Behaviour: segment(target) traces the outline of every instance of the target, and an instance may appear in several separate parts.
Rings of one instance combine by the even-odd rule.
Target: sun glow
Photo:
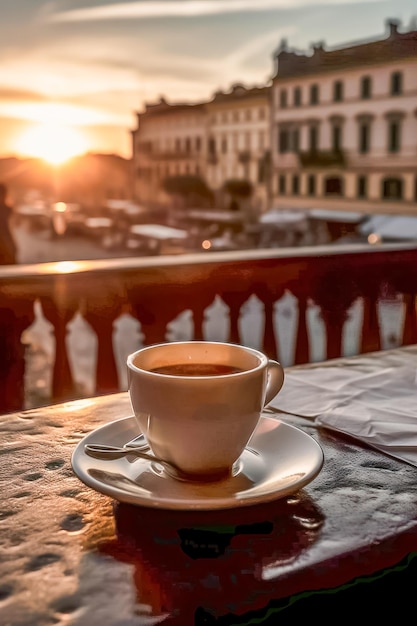
[[[49,163],[58,165],[63,163],[69,159],[85,152],[88,148],[86,139],[78,129],[72,126],[55,123],[45,123],[34,126],[28,130],[21,136],[17,142],[16,148],[20,154],[31,157],[41,158]]]

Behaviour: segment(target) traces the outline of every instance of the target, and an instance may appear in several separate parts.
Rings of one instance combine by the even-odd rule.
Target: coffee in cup
[[[127,357],[129,393],[134,415],[154,454],[177,467],[180,475],[196,480],[213,480],[230,474],[234,464],[243,452],[259,421],[263,407],[280,391],[284,380],[284,371],[281,365],[258,350],[240,345],[208,341],[184,341],[163,343],[142,348]]]

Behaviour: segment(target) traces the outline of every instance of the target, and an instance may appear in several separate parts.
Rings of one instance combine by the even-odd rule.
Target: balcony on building
[[[316,150],[300,151],[298,154],[300,166],[306,168],[310,167],[331,168],[338,167],[343,169],[346,165],[346,157],[345,152],[341,149],[337,150]]]

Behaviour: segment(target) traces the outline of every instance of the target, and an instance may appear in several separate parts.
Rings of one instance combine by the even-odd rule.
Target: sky
[[[248,86],[262,85],[269,81],[273,73],[273,54],[284,37],[291,48],[308,52],[314,42],[323,41],[329,49],[353,42],[383,38],[387,33],[386,22],[389,18],[399,19],[405,31],[417,22],[417,3],[413,0],[217,0],[0,0],[0,156],[39,156],[58,163],[72,154],[88,151],[118,154],[128,158],[131,154],[131,131],[136,126],[136,112],[143,110],[144,103],[157,101],[162,95],[170,102],[195,102],[209,100],[218,89],[228,90],[233,83],[240,82]]]

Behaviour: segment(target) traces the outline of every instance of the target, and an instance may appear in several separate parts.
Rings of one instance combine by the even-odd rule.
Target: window
[[[246,121],[250,121],[252,117],[252,113],[251,109],[247,109],[245,113],[245,117]]]
[[[415,177],[414,186],[414,199],[416,203],[417,201],[417,176]]]
[[[396,153],[400,151],[401,128],[401,124],[400,120],[388,120],[388,151],[391,153]]]
[[[360,94],[362,99],[370,99],[371,97],[372,85],[371,78],[368,76],[364,76],[366,77],[362,77],[361,82]]]
[[[143,143],[138,143],[138,144],[137,148],[140,153],[141,151],[145,153],[147,152],[151,152],[151,143],[149,142],[141,142]]]
[[[281,90],[280,93],[280,107],[282,108],[286,108],[287,106],[287,91],[285,90]]]
[[[357,182],[357,194],[358,198],[366,198],[367,196],[367,177],[362,175],[358,177]]]
[[[191,143],[190,138],[187,137],[185,140],[185,150],[188,154],[191,150]]]
[[[262,184],[266,182],[266,169],[265,162],[263,158],[259,158],[261,159],[258,159],[258,183]]]
[[[359,152],[364,155],[370,151],[370,134],[371,128],[369,122],[361,122],[359,125]]]
[[[264,107],[262,107],[259,109],[258,116],[259,120],[264,120],[266,117],[266,111]]]
[[[332,150],[335,152],[340,152],[342,145],[342,129],[340,125],[333,125],[332,128]]]
[[[181,147],[181,142],[179,138],[176,138],[175,141],[175,149],[176,151],[180,151]]]
[[[265,131],[260,131],[259,134],[258,142],[259,150],[262,151],[265,149]]]
[[[307,183],[307,189],[308,195],[313,196],[316,194],[316,177],[313,173],[308,176]]]
[[[210,137],[208,143],[208,148],[209,154],[214,155],[216,152],[216,142],[214,138],[212,137]]]
[[[221,143],[221,149],[223,154],[227,153],[227,138],[225,137],[223,137]]]
[[[403,195],[403,184],[401,179],[395,178],[387,178],[382,181],[382,197],[386,199],[401,200]]]
[[[279,177],[279,193],[281,194],[285,194],[286,192],[286,179],[285,175],[281,174]]]
[[[279,131],[279,142],[278,140],[279,145],[278,147],[280,154],[285,153],[289,151],[289,131],[286,129],[282,129],[280,130]]]
[[[395,72],[391,74],[391,86],[390,91],[391,95],[400,95],[402,92],[402,73],[400,72]]]
[[[330,177],[325,180],[325,195],[335,195],[339,196],[343,195],[343,182],[342,178],[338,177]]]
[[[298,195],[299,193],[299,176],[296,174],[295,173],[292,177],[292,192],[294,195]]]
[[[302,102],[301,93],[301,88],[299,87],[295,87],[293,93],[293,103],[295,107],[297,107],[301,106]]]
[[[333,101],[336,102],[341,102],[343,99],[343,85],[342,81],[335,81],[333,85]]]
[[[195,142],[195,148],[198,153],[201,149],[201,137],[196,137]]]
[[[319,89],[318,85],[314,84],[310,86],[310,104],[313,105],[317,105],[319,101]]]
[[[233,114],[233,121],[235,122],[239,122],[239,113],[238,111],[234,111]]]
[[[299,137],[299,130],[298,128],[294,128],[292,132],[292,151],[296,153],[300,152],[299,151],[299,142],[300,144]]]
[[[314,125],[309,127],[309,148],[310,152],[316,152],[318,148],[318,127]]]

